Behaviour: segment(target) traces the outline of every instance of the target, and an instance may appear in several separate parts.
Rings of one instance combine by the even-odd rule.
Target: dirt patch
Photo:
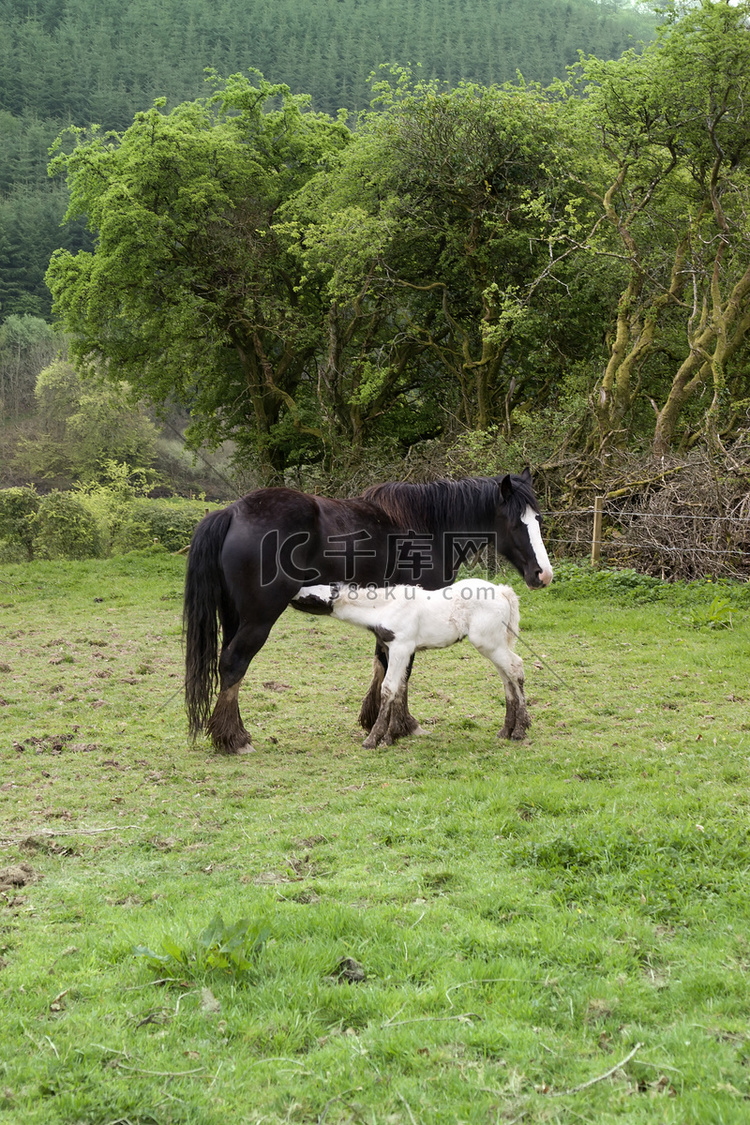
[[[15,906],[24,901],[15,894],[20,888],[34,882],[40,877],[27,862],[23,862],[0,869],[0,901],[11,907]]]
[[[29,835],[20,840],[18,846],[24,851],[32,855],[39,852],[50,855],[61,856],[78,856],[82,854],[72,845],[66,845],[60,844],[54,839],[53,834],[41,835]]]
[[[19,864],[0,869],[0,891],[7,891],[8,889],[26,885],[35,881],[38,877],[29,863],[22,862]]]
[[[322,843],[328,842],[328,837],[321,835],[316,835],[299,839],[294,842],[297,846],[305,848],[312,848]]]
[[[13,748],[19,753],[32,750],[37,754],[49,753],[53,755],[58,755],[65,751],[70,751],[78,753],[85,752],[91,752],[99,750],[99,744],[72,741],[76,738],[76,732],[71,732],[59,735],[31,736],[21,741],[13,740]]]

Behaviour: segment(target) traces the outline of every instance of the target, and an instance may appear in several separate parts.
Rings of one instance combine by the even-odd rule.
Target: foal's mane
[[[408,526],[415,531],[426,531],[454,524],[458,515],[462,522],[480,521],[484,524],[493,521],[497,508],[501,501],[500,483],[503,476],[466,478],[461,480],[443,479],[428,483],[389,482],[369,487],[363,494],[364,498],[378,505],[389,517],[402,526]],[[530,484],[524,477],[514,476],[510,477],[513,488],[506,505],[511,518],[519,519],[528,505],[538,513],[539,507]]]

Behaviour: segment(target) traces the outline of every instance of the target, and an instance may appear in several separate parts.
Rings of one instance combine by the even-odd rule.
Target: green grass
[[[187,743],[181,701],[181,594],[185,562],[162,551],[93,562],[33,564],[0,568],[0,869],[25,867],[29,882],[0,890],[0,1122],[34,1125],[141,1125],[305,1122],[446,1123],[574,1122],[745,1123],[750,1119],[750,912],[748,587],[667,586],[627,573],[607,576],[564,565],[549,591],[522,594],[522,653],[534,726],[526,744],[500,743],[502,687],[490,665],[466,646],[418,656],[409,697],[429,735],[365,753],[355,719],[372,663],[370,639],[337,623],[286,611],[247,677],[241,704],[258,752],[235,760]]]

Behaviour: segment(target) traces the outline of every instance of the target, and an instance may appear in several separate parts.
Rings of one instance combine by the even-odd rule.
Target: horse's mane
[[[379,506],[389,517],[402,526],[408,526],[415,531],[425,531],[454,523],[458,510],[465,521],[480,520],[484,523],[492,520],[501,498],[499,486],[503,476],[466,478],[461,480],[443,479],[428,483],[389,482],[372,486],[364,491],[363,497]],[[514,475],[510,477],[513,487],[508,502],[511,517],[520,519],[527,506],[538,512],[539,508],[530,483],[523,477]]]

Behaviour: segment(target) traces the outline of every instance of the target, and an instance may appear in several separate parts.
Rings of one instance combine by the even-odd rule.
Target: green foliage
[[[145,958],[150,967],[161,974],[168,972],[178,972],[200,981],[213,974],[227,975],[236,981],[246,981],[270,935],[270,930],[266,925],[253,924],[246,918],[227,926],[218,912],[211,922],[196,935],[188,934],[183,941],[165,935],[161,942],[161,952],[155,952],[143,946],[137,946],[134,951],[136,955]]]
[[[43,320],[33,315],[8,315],[0,327],[0,419],[5,418],[17,419],[33,406],[35,384],[40,371],[50,362],[61,345],[61,337]],[[0,307],[2,307],[2,297],[0,293]]]
[[[534,86],[482,87],[463,82],[453,91],[413,77],[407,68],[391,67],[375,85],[377,109],[360,118],[354,141],[285,206],[279,232],[288,236],[306,277],[317,273],[325,287],[329,343],[322,375],[322,404],[343,439],[360,445],[373,440],[382,415],[396,429],[402,404],[421,416],[422,432],[411,435],[411,442],[433,437],[452,415],[463,429],[486,431],[508,421],[512,406],[561,384],[565,368],[592,346],[590,333],[578,330],[590,292],[571,271],[566,276],[567,300],[559,302],[560,273],[554,282],[545,276],[549,262],[549,238],[559,212],[565,212],[570,187],[558,160],[560,122],[556,102]]]
[[[157,475],[151,470],[139,467],[135,467],[112,458],[106,458],[101,461],[98,481],[94,484],[79,484],[76,489],[82,493],[91,493],[99,489],[106,489],[109,493],[127,500],[144,495],[158,483]]]
[[[83,223],[76,221],[62,227],[67,204],[67,194],[60,184],[47,182],[45,171],[50,147],[61,125],[56,119],[39,124],[45,136],[31,169],[27,169],[12,185],[7,194],[0,190],[0,316],[12,316],[51,319],[51,297],[44,279],[50,256],[54,249],[61,247],[74,251],[92,243]],[[26,137],[35,130],[28,117],[12,119]],[[0,143],[8,138],[5,126],[9,116],[0,110]],[[3,172],[18,176],[20,169],[12,167],[12,155],[3,161]],[[40,186],[30,186],[32,181]]]
[[[129,530],[124,527],[121,549],[126,549],[126,544],[130,543],[134,547],[146,544],[138,542],[139,537],[148,542],[156,540],[169,551],[178,551],[184,549],[189,543],[196,525],[205,514],[207,507],[205,503],[186,501],[175,502],[167,500],[137,500],[132,506],[132,523]]]
[[[709,606],[694,610],[689,618],[690,624],[695,628],[722,629],[733,629],[733,616],[736,611],[730,599],[718,594],[712,600]]]
[[[315,287],[303,284],[293,261],[275,235],[271,222],[280,205],[305,183],[325,159],[351,140],[343,122],[310,111],[308,100],[255,74],[215,80],[216,94],[165,112],[163,101],[137,118],[122,136],[77,133],[74,151],[58,155],[52,167],[66,174],[71,191],[70,215],[85,214],[98,237],[95,253],[56,253],[47,272],[57,311],[71,335],[71,348],[81,363],[98,356],[112,381],[125,380],[158,403],[180,401],[192,410],[194,441],[251,437],[270,480],[284,468],[285,448],[274,440],[274,429],[286,413],[302,436],[317,431],[306,424],[298,397],[321,339]]]
[[[601,441],[625,444],[638,423],[648,427],[655,454],[663,456],[689,426],[691,401],[701,393],[705,401],[697,419],[718,451],[718,433],[735,424],[737,400],[746,394],[746,337],[750,327],[750,193],[747,176],[750,134],[746,105],[750,92],[750,41],[746,32],[750,5],[701,1],[675,7],[656,38],[641,54],[630,51],[617,60],[583,58],[575,69],[568,102],[572,129],[571,176],[595,203],[588,233],[568,234],[572,242],[609,265],[618,260],[619,300],[611,312],[615,323],[609,335],[608,358],[595,403]]]
[[[34,522],[33,552],[35,557],[45,559],[83,559],[100,557],[104,552],[104,544],[101,530],[95,518],[82,501],[70,494],[55,491],[41,498]]]
[[[201,96],[206,66],[228,75],[258,68],[298,93],[310,93],[316,108],[334,114],[342,106],[355,113],[369,105],[368,75],[384,61],[414,61],[426,76],[455,84],[460,78],[485,83],[513,81],[519,69],[529,80],[548,82],[576,60],[578,51],[613,58],[629,45],[630,36],[651,38],[654,22],[650,16],[587,0],[514,0],[495,6],[478,0],[447,6],[435,0],[370,0],[307,0],[303,6],[290,0],[189,0],[166,0],[156,8],[134,0],[123,6],[106,3],[93,7],[73,0],[48,5],[6,4],[0,7],[0,145],[4,156],[0,171],[0,304],[2,314],[50,315],[50,298],[43,276],[53,249],[93,250],[93,239],[80,220],[59,228],[66,206],[65,192],[46,175],[47,153],[61,127],[70,122],[82,127],[96,121],[105,129],[125,130],[137,114],[165,95],[170,106]]]
[[[180,499],[152,499],[145,495],[154,485],[154,474],[146,470],[131,470],[128,466],[108,460],[102,467],[102,482],[79,486],[75,491],[76,495],[95,517],[105,536],[108,554],[120,554],[158,544],[162,549],[174,552],[182,550],[188,545],[195,527],[208,510],[205,502]]]
[[[149,535],[147,527],[140,528],[135,517],[135,500],[153,486],[155,474],[148,470],[131,468],[127,465],[108,458],[100,466],[98,480],[86,483],[79,483],[74,490],[74,494],[94,517],[103,535],[106,554],[117,554],[132,549],[146,546],[152,542],[154,537]]]
[[[109,384],[85,379],[67,362],[57,361],[42,371],[37,378],[35,392],[42,432],[21,441],[15,460],[18,469],[37,477],[67,476],[86,481],[106,479],[106,463],[119,462],[134,470],[145,470],[155,457],[157,430],[141,403],[134,402],[129,386],[121,382]]]
[[[561,561],[555,568],[555,583],[564,585],[567,597],[575,597],[586,598],[594,596],[609,596],[635,602],[647,602],[657,600],[663,590],[668,589],[667,584],[657,578],[639,573],[631,569],[613,569],[605,567],[594,568],[587,565]]]
[[[5,554],[18,548],[29,561],[33,558],[33,547],[35,519],[41,500],[34,488],[17,487],[8,489],[0,490],[0,541]]]
[[[554,588],[563,590],[565,598],[571,600],[585,600],[593,597],[623,605],[644,605],[660,602],[685,609],[680,618],[696,629],[716,629],[733,628],[733,616],[750,608],[750,586],[724,581],[718,582],[708,579],[685,582],[671,582],[627,568],[592,567],[586,564],[560,560],[555,565]]]
[[[208,510],[205,502],[180,499],[150,499],[143,494],[152,484],[146,471],[132,471],[127,466],[110,461],[103,466],[104,482],[80,485],[70,492],[55,491],[41,497],[34,488],[15,488],[0,490],[0,550],[3,561],[62,558],[77,559],[121,554],[158,545],[160,550],[179,552],[188,545],[195,527]]]
[[[353,0],[310,0],[302,7],[287,0],[258,0],[250,7],[241,0],[167,0],[156,10],[134,1],[123,9],[108,4],[95,11],[69,0],[44,14],[23,4],[5,7],[0,25],[5,51],[0,76],[0,102],[12,115],[33,114],[39,124],[49,118],[99,121],[109,128],[120,128],[139,110],[167,91],[173,101],[196,97],[203,68],[209,65],[228,74],[258,66],[298,91],[310,92],[319,107],[334,114],[342,104],[355,111],[368,105],[367,75],[383,61],[412,59],[427,75],[455,84],[463,78],[488,83],[512,81],[520,69],[527,78],[545,82],[561,76],[582,50],[607,57],[619,55],[634,37],[651,36],[654,19],[640,12],[584,0],[514,0],[497,7],[467,0],[459,7],[446,7],[434,0],[372,0],[365,6]],[[18,135],[8,129],[12,159],[20,170],[39,145],[40,125],[21,134],[28,137],[25,150]]]
[[[540,469],[569,447],[575,448],[590,425],[590,408],[588,392],[584,387],[594,379],[587,364],[571,364],[572,369],[559,379],[543,404],[529,397],[534,385],[518,386],[520,402],[515,407],[508,401],[506,419],[484,429],[464,430],[451,442],[446,454],[446,459],[455,475],[495,475],[512,469],[520,471],[526,464]],[[509,391],[508,399],[512,399],[516,390],[515,384]]]
[[[564,455],[637,443],[663,455],[678,441],[693,442],[701,426],[716,450],[742,426],[750,300],[750,194],[747,181],[750,48],[745,30],[750,0],[734,5],[699,0],[666,19],[656,41],[616,58],[583,54],[565,84],[483,84],[451,73],[449,81],[394,62],[373,84],[374,108],[360,113],[353,133],[345,118],[312,111],[312,99],[255,71],[210,78],[213,94],[175,105],[161,96],[119,133],[70,126],[58,139],[50,171],[65,177],[71,194],[67,218],[87,221],[94,247],[57,250],[46,276],[79,366],[95,362],[116,387],[124,382],[160,405],[175,402],[192,413],[191,443],[232,441],[239,460],[256,467],[263,483],[283,483],[313,464],[328,469],[390,440],[401,451],[446,432],[501,433],[512,458],[559,463]],[[96,462],[81,435],[109,431],[105,405],[97,399],[71,414],[66,428],[90,475]],[[42,444],[39,455],[53,463],[55,450]],[[117,459],[136,463],[135,455],[122,448]]]

